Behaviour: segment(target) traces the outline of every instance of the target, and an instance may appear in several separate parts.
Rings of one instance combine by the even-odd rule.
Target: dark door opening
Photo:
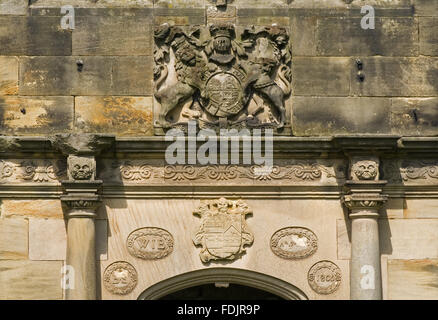
[[[160,300],[283,300],[283,298],[271,293],[258,289],[247,286],[231,283],[226,287],[221,286],[217,287],[214,283],[199,285],[187,288],[171,293],[160,298]]]

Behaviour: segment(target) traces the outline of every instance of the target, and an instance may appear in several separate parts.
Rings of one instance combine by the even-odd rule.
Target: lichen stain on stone
[[[93,111],[89,110],[86,113],[92,117],[86,116],[81,120],[84,120],[87,131],[92,130],[98,132],[114,132],[121,133],[125,135],[131,135],[140,133],[145,134],[152,134],[152,111],[148,110],[141,105],[142,101],[134,98],[124,97],[108,97],[103,99],[103,104],[99,106],[88,106],[93,108]]]
[[[0,84],[0,93],[2,93],[4,95],[14,95],[18,94],[18,86],[17,81],[9,80],[11,81],[2,81]]]

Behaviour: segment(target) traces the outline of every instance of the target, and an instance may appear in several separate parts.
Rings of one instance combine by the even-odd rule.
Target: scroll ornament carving
[[[266,167],[259,165],[248,166],[228,165],[210,165],[206,166],[186,165],[167,165],[163,167],[150,165],[146,162],[141,162],[127,161],[125,162],[116,162],[112,163],[112,168],[119,170],[121,178],[125,181],[138,182],[150,181],[154,178],[160,178],[177,182],[184,181],[191,181],[205,179],[216,181],[228,181],[241,178],[263,181],[276,180],[280,180],[304,182],[317,181],[322,179],[324,175],[328,178],[345,179],[344,169],[337,166],[328,167],[317,163],[309,162],[299,162],[295,164],[279,165],[275,165],[271,167]]]
[[[104,286],[106,290],[114,294],[119,295],[125,295],[130,293],[136,286],[138,281],[138,277],[137,272],[133,266],[127,262],[122,261],[118,261],[113,263],[106,268],[104,272],[103,279]]]
[[[0,163],[0,177],[1,179],[5,178],[10,177],[13,175],[15,170],[14,165],[8,162],[1,160]]]
[[[438,179],[438,161],[413,161],[411,162],[406,162],[402,164],[402,168],[400,170],[401,176],[404,181],[420,179],[428,179],[426,178]]]
[[[238,33],[233,25],[228,23],[222,24],[213,24],[208,27],[194,26],[186,28],[164,24],[156,28],[154,35],[155,41],[154,61],[155,97],[161,106],[156,125],[163,128],[183,128],[191,120],[197,121],[200,128],[217,129],[221,127],[238,128],[273,128],[280,129],[284,126],[286,119],[285,99],[290,93],[291,69],[290,70],[291,56],[289,45],[289,37],[285,28],[275,27],[249,27]]]
[[[316,292],[320,294],[330,294],[338,290],[340,286],[342,278],[341,271],[337,265],[330,261],[320,261],[313,265],[310,269],[308,273],[308,282],[311,288]]]
[[[289,259],[300,259],[308,257],[312,255],[317,251],[318,245],[318,241],[316,235],[310,230],[305,228],[299,227],[288,227],[279,230],[272,235],[270,243],[271,249],[273,253],[282,258]]]
[[[438,179],[438,160],[397,160],[395,161],[388,161],[384,162],[383,169],[384,175],[387,180],[392,183],[399,183],[413,181],[418,181],[418,182]]]
[[[55,182],[65,175],[65,164],[61,161],[57,161],[55,164],[49,161],[45,161],[40,164],[31,160],[27,160],[22,162],[19,166],[22,170],[18,177],[26,181],[41,182]]]
[[[193,213],[193,214],[201,217],[201,225],[193,240],[194,244],[202,247],[200,254],[201,261],[205,263],[211,260],[234,260],[246,251],[244,247],[253,243],[253,235],[246,223],[245,216],[252,213],[246,203],[241,200],[228,200],[224,198],[215,200],[203,201]]]

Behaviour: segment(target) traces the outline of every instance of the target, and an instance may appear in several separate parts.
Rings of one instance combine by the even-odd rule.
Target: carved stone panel
[[[246,203],[241,200],[229,200],[221,198],[217,200],[203,201],[193,213],[201,217],[201,225],[193,240],[194,244],[202,246],[200,257],[201,261],[205,263],[211,260],[234,260],[239,256],[245,252],[244,246],[253,244],[253,236],[246,223],[245,216],[252,213]]]
[[[207,26],[193,26],[189,27],[171,26],[166,23],[156,28],[154,35],[155,41],[154,62],[155,91],[154,95],[158,103],[156,127],[168,129],[173,127],[185,129],[189,120],[194,120],[200,128],[207,128],[215,130],[222,128],[271,128],[279,130],[285,125],[286,117],[285,101],[291,90],[291,56],[289,38],[286,28],[276,26],[266,27],[257,27],[251,26],[240,30],[230,23],[218,23]]]
[[[138,281],[138,277],[137,272],[133,266],[127,262],[122,261],[118,261],[111,264],[105,269],[103,279],[104,287],[110,292],[117,295],[124,295],[130,293],[136,286]]]
[[[288,227],[279,230],[272,235],[270,243],[271,249],[273,253],[282,258],[289,259],[299,259],[308,257],[315,253],[318,247],[318,242],[316,235],[310,230],[306,228],[298,227]]]
[[[341,271],[337,265],[330,261],[319,261],[311,267],[308,273],[308,282],[311,288],[316,292],[320,294],[330,294],[334,292],[339,289],[342,278]]]
[[[151,227],[144,227],[146,228],[141,228],[134,231],[128,236],[127,241],[127,247],[130,254],[135,257],[147,260],[158,259],[163,258],[170,254],[173,250],[174,242],[172,235],[167,231],[163,229],[159,228]]]

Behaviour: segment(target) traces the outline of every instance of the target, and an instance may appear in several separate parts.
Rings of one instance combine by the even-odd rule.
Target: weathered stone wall
[[[372,1],[313,0],[231,1],[225,11],[218,10],[207,0],[179,1],[75,1],[75,30],[63,30],[60,25],[60,7],[72,1],[36,0],[28,8],[26,0],[2,1],[0,8],[0,134],[38,135],[72,131],[114,133],[118,135],[153,135],[153,27],[164,22],[172,22],[178,25],[206,24],[216,21],[230,21],[239,26],[276,24],[290,28],[292,47],[292,96],[287,102],[288,114],[291,114],[292,133],[296,136],[313,136],[352,133],[372,133],[406,135],[436,135],[438,104],[438,52],[437,35],[438,3],[426,0]],[[360,26],[361,17],[360,8],[365,4],[374,6],[376,15],[375,29],[364,30]],[[364,81],[358,81],[356,59],[362,60]],[[83,70],[79,73],[76,63],[79,59],[83,61]]]
[[[166,21],[183,26],[229,21],[239,26],[276,24],[289,28],[292,50],[292,95],[287,101],[287,112],[293,136],[328,136],[338,134],[393,134],[403,136],[437,136],[438,129],[438,1],[432,0],[292,0],[230,0],[225,11],[218,10],[207,0],[104,1],[32,0],[0,0],[0,135],[45,136],[68,132],[91,133],[110,133],[119,136],[151,136],[155,133],[153,121],[156,111],[153,76],[153,28]],[[144,150],[127,147],[121,154],[125,168],[138,172],[125,177],[121,163],[114,164],[114,154],[105,155],[98,163],[99,178],[104,180],[104,205],[100,208],[96,222],[96,257],[98,261],[98,298],[135,298],[150,285],[179,273],[204,268],[191,239],[199,220],[191,214],[201,198],[244,195],[255,213],[247,222],[254,230],[255,242],[244,257],[230,266],[262,272],[295,284],[313,299],[349,299],[349,264],[351,257],[351,225],[340,200],[345,177],[306,181],[274,177],[268,181],[257,181],[254,177],[215,179],[196,172],[174,173],[190,176],[180,180],[165,172],[162,159],[154,159]],[[61,268],[66,262],[66,220],[59,196],[66,173],[56,167],[52,149],[41,149],[26,153],[8,153],[0,163],[0,179],[2,198],[0,216],[0,299],[62,299]],[[437,298],[438,222],[437,162],[434,154],[420,146],[415,161],[402,152],[382,158],[383,178],[390,181],[385,191],[390,199],[380,212],[380,239],[383,292],[383,299]],[[320,239],[318,251],[314,256],[290,266],[270,251],[269,238],[279,228],[294,225],[312,228]],[[140,261],[127,253],[126,238],[132,230],[151,225],[166,228],[175,238],[175,252],[164,260]],[[102,277],[105,268],[116,260],[126,260],[136,267],[139,274],[139,286],[128,296],[113,295],[103,288]],[[326,259],[333,261],[342,269],[342,285],[334,295],[317,295],[308,285],[307,272],[314,262]],[[315,152],[316,148],[303,155],[291,155],[311,165],[325,156],[348,165],[344,155],[327,155],[336,148]],[[375,30],[361,30],[361,5],[373,5],[377,13]],[[71,4],[75,7],[76,28],[72,31],[62,29],[60,7]],[[358,79],[357,59],[362,62],[364,81]],[[215,178],[230,168],[210,168]],[[406,141],[402,143],[415,150],[415,142]],[[146,165],[146,175],[140,175],[142,165]],[[248,168],[238,167],[242,172],[248,176]],[[78,71],[78,60],[83,62],[82,71]],[[278,270],[272,270],[272,264],[282,265]],[[148,176],[149,168],[159,171]],[[148,270],[154,270],[153,276],[147,276]]]

